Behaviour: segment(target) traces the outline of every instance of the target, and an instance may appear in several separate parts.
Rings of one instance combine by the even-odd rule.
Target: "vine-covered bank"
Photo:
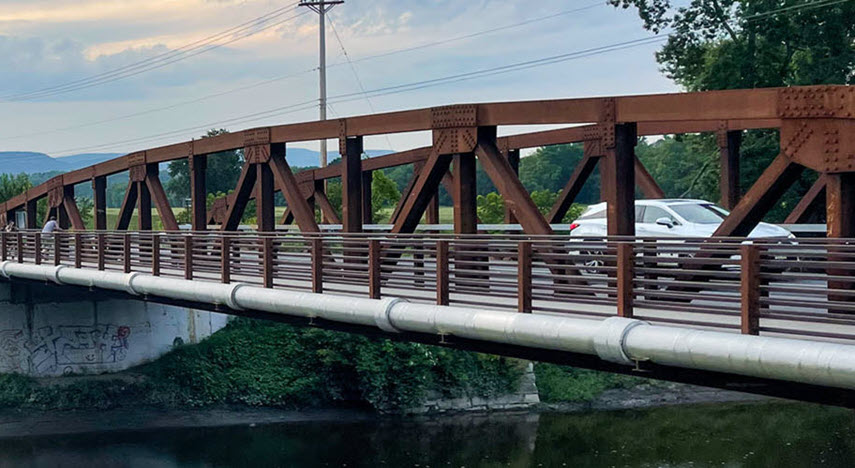
[[[515,391],[526,366],[524,362],[507,358],[410,343],[400,343],[335,332],[239,318],[202,343],[180,347],[154,362],[119,374],[51,379],[37,379],[16,375],[0,375],[0,407],[46,409],[82,409],[127,407],[148,405],[169,408],[203,407],[215,405],[238,405],[289,408],[368,406],[381,412],[401,412],[417,406],[428,395],[441,395],[450,399],[462,396],[494,397]],[[535,370],[541,399],[546,402],[581,401],[593,398],[606,389],[635,385],[636,379],[537,363]]]

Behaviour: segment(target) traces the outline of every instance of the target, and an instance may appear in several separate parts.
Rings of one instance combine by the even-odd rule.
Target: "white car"
[[[660,199],[656,200],[639,200],[635,201],[636,237],[660,237],[702,238],[711,237],[725,217],[729,215],[728,211],[708,201],[685,199]],[[606,203],[600,203],[588,207],[579,218],[570,225],[572,237],[602,237],[607,236]],[[761,222],[747,237],[752,238],[794,238],[795,236],[787,229],[771,224]]]

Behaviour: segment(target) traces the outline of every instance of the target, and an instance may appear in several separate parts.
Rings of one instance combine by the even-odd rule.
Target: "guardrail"
[[[568,236],[474,235],[305,234],[117,232],[60,232],[51,234],[25,231],[0,234],[0,260],[141,273],[203,281],[240,282],[268,287],[376,298],[391,296],[444,305],[469,306],[532,313],[565,313],[591,317],[626,316],[662,323],[732,330],[747,334],[775,333],[844,340],[855,340],[855,240],[805,239],[683,239],[613,238],[583,239]]]

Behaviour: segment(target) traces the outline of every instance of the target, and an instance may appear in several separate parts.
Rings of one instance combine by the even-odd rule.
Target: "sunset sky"
[[[317,98],[317,15],[304,8],[288,7],[297,0],[0,0],[0,151],[27,150],[58,156],[87,152],[125,152],[187,139],[201,134],[208,125],[233,129],[317,119],[317,109],[309,102]],[[365,90],[374,90],[471,72],[650,37],[633,11],[615,10],[603,1],[561,0],[526,1],[522,0],[348,0],[329,14]],[[677,88],[659,72],[653,54],[662,44],[657,42],[530,69],[373,97],[370,104],[357,95],[361,89],[331,27],[327,28],[331,117],[467,102],[534,99],[673,91]],[[277,16],[236,36],[234,32],[220,36],[218,49],[179,49],[278,10]],[[368,139],[366,148],[400,150],[426,143],[426,135],[400,135]],[[373,56],[493,29],[497,31],[381,57]],[[100,85],[81,87],[87,78],[104,73]],[[507,26],[551,15],[556,17],[516,27]],[[32,93],[49,87],[51,92]],[[312,142],[300,146],[316,148]]]

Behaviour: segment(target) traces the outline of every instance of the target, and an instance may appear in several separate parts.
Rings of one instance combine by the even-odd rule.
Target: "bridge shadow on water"
[[[0,441],[0,466],[172,466],[176,467],[347,466],[495,467],[560,466],[606,467],[611,466],[853,466],[855,462],[855,442],[850,436],[855,428],[855,417],[847,410],[801,404],[769,403],[660,408],[658,409],[577,414],[535,414],[444,417],[436,419],[380,419],[352,421],[294,423],[264,426],[185,429],[56,436]]]

